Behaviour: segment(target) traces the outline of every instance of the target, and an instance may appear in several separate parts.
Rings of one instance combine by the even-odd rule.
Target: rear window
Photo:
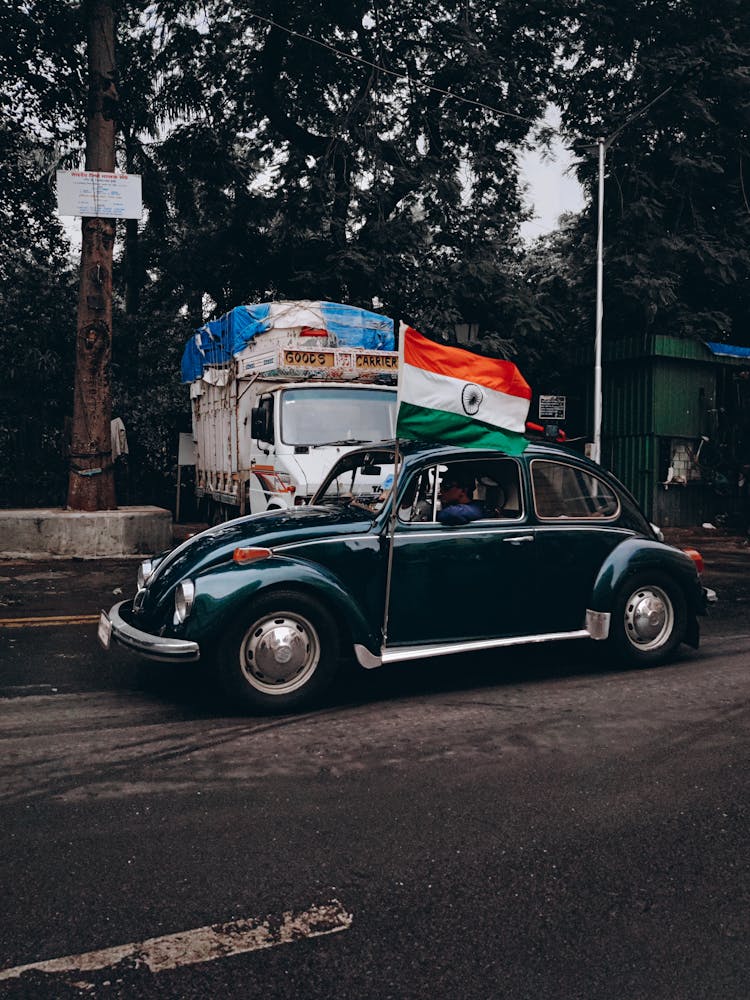
[[[589,471],[567,464],[543,460],[534,460],[531,465],[531,474],[535,509],[537,517],[542,520],[576,520],[598,518],[614,519],[620,513],[619,497],[608,484]]]

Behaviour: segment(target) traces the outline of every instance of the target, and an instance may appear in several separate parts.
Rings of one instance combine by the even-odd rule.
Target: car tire
[[[220,678],[226,694],[245,709],[273,713],[293,711],[313,704],[331,683],[337,670],[339,658],[339,638],[335,622],[326,607],[314,597],[295,591],[276,591],[259,597],[249,608],[242,621],[229,630],[219,649],[218,662]]]
[[[615,600],[611,617],[609,642],[618,658],[629,666],[656,666],[671,658],[685,637],[687,624],[687,609],[685,597],[680,587],[670,578],[657,572],[650,572],[631,577],[619,590]]]

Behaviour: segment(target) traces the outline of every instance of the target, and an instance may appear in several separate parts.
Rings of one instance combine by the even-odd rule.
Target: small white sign
[[[539,397],[539,418],[553,420],[565,420],[566,408],[566,396],[543,395]]]
[[[278,351],[273,351],[251,357],[238,357],[239,367],[238,377],[242,377],[253,374],[278,368],[279,366],[279,356]]]
[[[122,174],[94,171],[57,171],[57,211],[59,216],[77,216],[95,218],[141,219],[142,215],[142,193],[141,176],[134,174]]]
[[[195,442],[191,433],[180,433],[178,445],[178,466],[194,466],[196,463],[195,446]]]

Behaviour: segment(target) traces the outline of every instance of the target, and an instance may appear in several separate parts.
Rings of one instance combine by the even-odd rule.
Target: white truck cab
[[[391,439],[395,436],[396,406],[396,388],[391,386],[348,383],[288,383],[270,387],[259,395],[257,406],[252,408],[250,426],[250,454],[249,507],[251,512],[309,502],[330,468],[342,453],[360,444]]]
[[[367,311],[331,303],[294,302],[244,308],[264,327],[238,338],[237,331],[247,316],[230,314],[198,331],[183,357],[183,379],[190,382],[194,440],[196,448],[196,494],[210,523],[234,516],[307,503],[341,453],[361,444],[391,439],[395,436],[397,355],[394,349],[392,320]]]

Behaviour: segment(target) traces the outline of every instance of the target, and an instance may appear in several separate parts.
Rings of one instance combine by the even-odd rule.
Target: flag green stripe
[[[398,409],[397,434],[398,438],[404,438],[453,444],[466,447],[498,449],[510,454],[521,454],[525,449],[527,441],[524,435],[487,424],[467,416],[419,406],[401,401]]]

